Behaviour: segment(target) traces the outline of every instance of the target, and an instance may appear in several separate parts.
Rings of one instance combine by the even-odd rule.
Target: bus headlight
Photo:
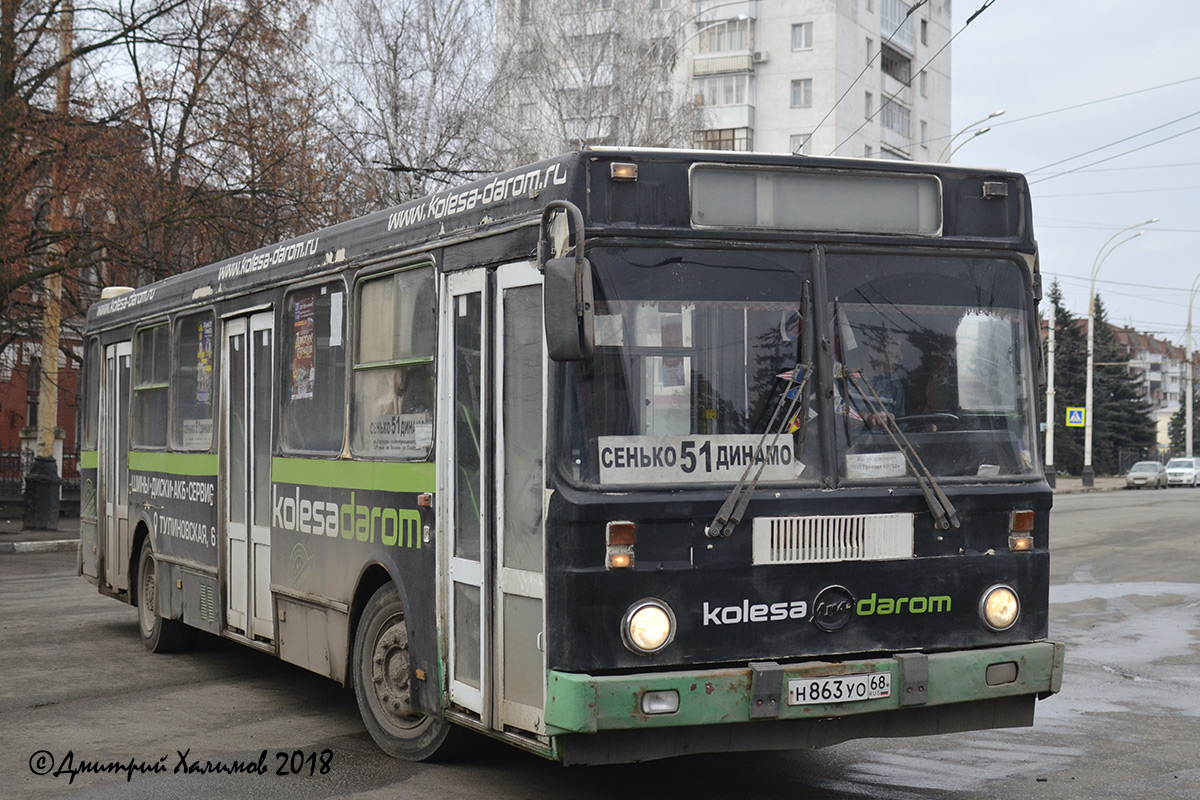
[[[979,609],[980,616],[985,626],[991,630],[998,632],[1006,631],[1014,625],[1019,617],[1020,605],[1016,592],[1010,587],[1005,585],[995,585],[985,591],[981,598]]]
[[[673,638],[675,626],[675,617],[669,606],[661,600],[649,598],[637,602],[628,609],[622,620],[622,639],[626,647],[636,654],[650,654],[662,650]]]

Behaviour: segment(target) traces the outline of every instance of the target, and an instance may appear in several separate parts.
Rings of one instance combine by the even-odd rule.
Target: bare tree
[[[306,59],[314,0],[245,0],[238,2],[191,0],[125,43],[123,66],[112,74],[133,76],[110,86],[108,115],[125,120],[141,136],[144,164],[131,188],[152,202],[126,206],[107,242],[109,257],[138,270],[143,278],[155,277],[276,241],[340,217],[337,186],[325,162],[327,88]],[[117,203],[128,193],[111,185],[106,191]]]
[[[490,146],[491,72],[491,4],[482,0],[357,0],[331,6],[335,16],[325,28],[336,31],[329,67],[339,89],[338,152],[353,181],[354,196],[362,211],[419,197],[494,167]]]
[[[39,290],[44,277],[73,270],[82,257],[79,242],[93,176],[114,166],[115,129],[108,121],[94,116],[86,93],[96,88],[92,73],[106,51],[170,13],[186,0],[161,0],[134,4],[125,0],[102,0],[75,8],[71,44],[60,51],[59,27],[64,4],[59,0],[0,0],[0,347],[19,337],[34,336],[41,325]],[[68,114],[56,108],[56,77],[63,64],[72,64],[81,95],[71,101]],[[51,207],[71,208],[67,225],[56,228],[49,224]],[[57,168],[58,181],[50,180]]]
[[[105,281],[141,282],[274,241],[344,216],[336,174],[328,164],[325,86],[309,61],[309,20],[316,0],[102,0],[77,10],[77,41],[67,58],[77,66],[77,87],[67,120],[52,112],[55,69],[63,62],[55,50],[57,0],[0,0],[0,293],[0,307],[11,330],[39,301],[29,290],[47,273],[71,271],[65,301],[82,311]],[[70,209],[66,231],[51,231],[43,223],[51,198],[48,177],[54,164],[65,162],[66,179],[59,189]],[[69,245],[52,264],[45,255],[65,236]]]
[[[700,113],[685,85],[675,78],[679,54],[691,17],[690,3],[652,3],[647,0],[498,0],[505,13],[498,14],[496,96],[497,118],[497,145],[501,160],[508,166],[588,144],[632,146],[690,146],[694,130],[701,129]]]

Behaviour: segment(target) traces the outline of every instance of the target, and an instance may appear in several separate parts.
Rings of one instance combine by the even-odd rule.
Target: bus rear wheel
[[[403,605],[394,584],[388,583],[378,589],[367,603],[356,630],[352,669],[357,703],[366,728],[379,747],[391,756],[412,761],[436,760],[452,755],[461,732],[443,718],[412,711],[411,665]]]
[[[143,643],[147,650],[156,653],[174,652],[186,648],[190,637],[187,627],[178,621],[164,618],[158,614],[157,568],[149,537],[143,543],[138,566],[137,580],[138,622]]]

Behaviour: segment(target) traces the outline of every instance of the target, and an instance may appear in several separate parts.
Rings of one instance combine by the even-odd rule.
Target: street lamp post
[[[937,161],[941,162],[951,156],[957,151],[958,147],[953,147],[954,141],[960,136],[986,121],[1004,114],[1005,110],[996,110],[985,117],[975,121],[965,126],[953,135],[946,144],[938,156]],[[989,127],[974,132],[971,138],[983,134],[991,129]],[[960,147],[967,142],[964,142],[958,146]]]
[[[1100,266],[1115,249],[1143,235],[1146,231],[1140,231],[1111,246],[1113,240],[1136,227],[1156,223],[1159,218],[1152,218],[1146,221],[1121,229],[1107,240],[1098,252],[1092,269],[1089,290],[1087,350],[1085,411],[1084,460],[1081,476],[1083,487],[1094,487],[1094,472],[1092,466],[1093,395],[1094,349],[1094,315],[1095,281]]]
[[[1047,357],[1048,365],[1047,374],[1046,407],[1045,461],[1044,472],[1047,482],[1052,489],[1056,487],[1056,471],[1054,465],[1055,386],[1055,350],[1056,306],[1051,306],[1047,335]]]
[[[1191,287],[1189,297],[1186,339],[1186,378],[1185,445],[1187,457],[1193,457],[1193,380],[1192,319],[1192,308],[1197,290],[1200,286],[1200,276],[1198,274]]]
[[[948,154],[946,159],[947,163],[951,160],[956,152],[975,138],[990,131],[991,127],[984,127],[973,132],[971,136],[966,139],[953,148]]]

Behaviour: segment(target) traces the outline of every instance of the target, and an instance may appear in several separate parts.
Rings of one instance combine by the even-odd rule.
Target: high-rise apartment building
[[[498,0],[498,68],[507,75],[507,90],[499,93],[497,132],[514,156],[542,156],[581,144],[656,145],[922,160],[945,160],[950,133],[951,0],[910,3],[900,0]]]

